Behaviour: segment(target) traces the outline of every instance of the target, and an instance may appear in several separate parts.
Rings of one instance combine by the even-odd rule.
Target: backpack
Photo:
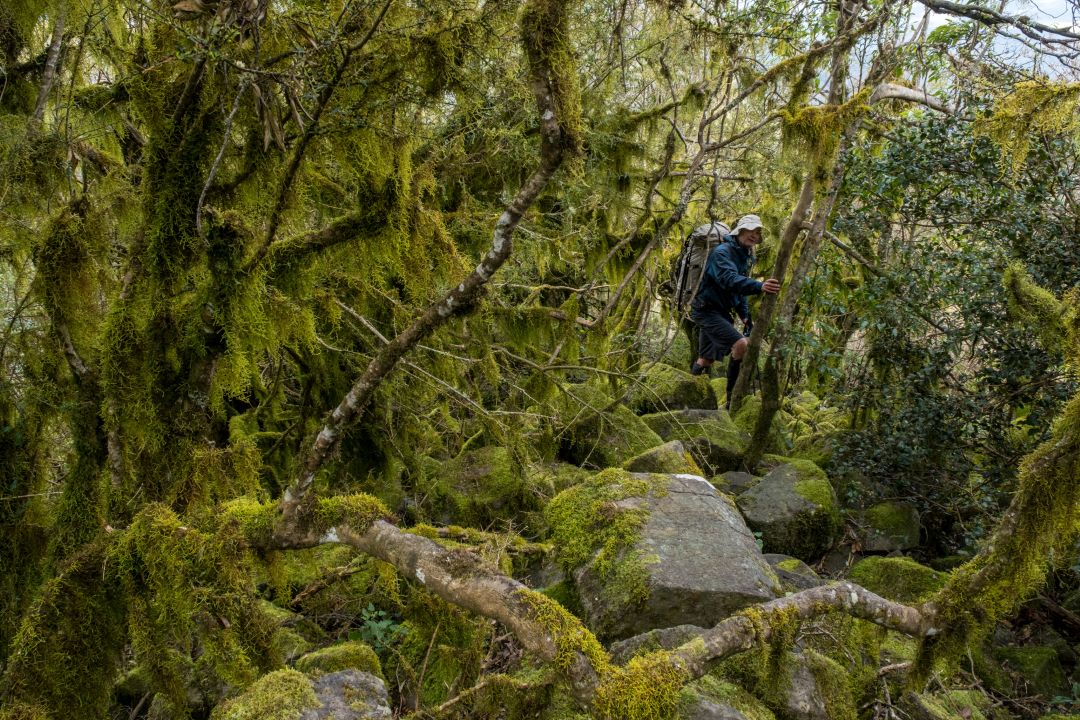
[[[718,220],[696,228],[687,238],[671,269],[670,286],[677,313],[681,316],[685,308],[689,307],[699,288],[710,252],[722,242],[724,236],[730,233],[728,226]]]

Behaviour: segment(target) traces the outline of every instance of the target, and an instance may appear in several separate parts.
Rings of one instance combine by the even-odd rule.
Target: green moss
[[[544,628],[556,646],[556,656],[553,663],[559,670],[567,670],[579,654],[583,655],[592,665],[599,676],[610,666],[610,658],[595,636],[572,614],[555,600],[545,595],[531,590],[523,589],[518,592],[518,598],[525,606],[530,618]]]
[[[635,657],[624,666],[611,666],[602,678],[595,695],[594,710],[598,717],[613,720],[667,720],[676,717],[680,700],[680,693],[688,675],[673,664],[668,652],[660,651]]]
[[[929,713],[932,720],[987,720],[986,712],[991,704],[990,698],[976,690],[947,690],[931,695],[916,695],[916,702],[924,711]]]
[[[788,558],[777,563],[778,568],[789,572],[798,573],[802,573],[807,566],[804,562],[796,558]]]
[[[337,644],[306,654],[297,661],[295,666],[297,670],[310,674],[330,673],[348,669],[357,669],[383,678],[381,664],[377,655],[371,647],[364,643],[356,641],[351,641]]]
[[[575,69],[577,65],[571,44],[566,2],[558,0],[530,0],[523,9],[520,23],[522,40],[533,76],[551,88],[557,116],[562,132],[561,143],[572,155],[580,152],[582,141],[581,99]]]
[[[628,460],[623,466],[627,471],[636,472],[676,474],[681,473],[689,473],[697,475],[703,475],[702,471],[693,458],[676,440],[660,446]]]
[[[354,494],[324,498],[319,498],[315,513],[315,524],[314,529],[318,532],[324,532],[341,525],[348,527],[354,532],[362,534],[377,520],[389,518],[391,514],[382,502],[373,496],[365,494]]]
[[[1029,691],[1043,696],[1048,699],[1064,692],[1068,686],[1056,649],[1048,647],[1031,646],[1027,647],[1003,647],[994,649],[994,655],[1005,668],[1018,674],[1023,680]]]
[[[977,119],[974,128],[976,133],[990,137],[1002,150],[1002,160],[1013,174],[1020,172],[1028,154],[1033,133],[1055,135],[1075,131],[1080,125],[1075,108],[1080,98],[1080,83],[1061,82],[1057,83],[1038,80],[1017,82],[1009,92],[996,100],[992,112]]]
[[[617,467],[627,460],[663,442],[643,421],[628,408],[620,405],[605,411],[611,404],[611,398],[604,391],[589,385],[573,385],[566,388],[567,393],[554,402],[558,422],[553,439],[558,446],[560,457],[577,465],[599,469]]]
[[[901,602],[919,602],[927,600],[943,587],[948,579],[948,575],[931,569],[908,558],[900,557],[875,557],[864,558],[852,567],[849,576],[852,581],[886,598]]]
[[[824,700],[827,717],[831,720],[854,720],[858,717],[855,694],[852,685],[850,672],[833,660],[812,650],[806,650],[803,654],[817,684],[820,695]]]
[[[298,720],[304,710],[317,707],[319,703],[309,679],[303,673],[288,669],[283,669],[263,676],[242,694],[217,706],[211,714],[212,720]]]
[[[243,536],[253,544],[264,544],[269,542],[275,525],[280,517],[280,506],[276,503],[266,503],[247,497],[242,497],[227,502],[222,505],[220,511],[224,521],[237,523]]]
[[[437,524],[458,524],[476,527],[505,526],[513,521],[520,522],[522,518],[535,519],[541,508],[541,500],[555,494],[544,476],[528,472],[507,448],[491,446],[465,452],[420,479],[417,484],[417,494],[424,498],[418,512]],[[528,529],[532,535],[542,530],[530,523]]]
[[[681,707],[690,708],[695,698],[700,697],[729,706],[738,712],[747,720],[775,720],[775,715],[760,701],[744,689],[735,684],[712,675],[706,676],[687,686],[681,692]]]
[[[551,528],[558,559],[569,574],[588,563],[603,585],[603,594],[616,608],[639,603],[648,596],[647,575],[642,554],[633,548],[648,517],[644,508],[619,506],[618,502],[631,498],[643,498],[652,493],[666,493],[668,477],[661,475],[643,477],[630,475],[627,471],[611,469],[600,473],[584,483],[561,493],[548,504],[545,515]]]
[[[117,666],[127,639],[125,623],[127,599],[112,572],[106,572],[105,548],[98,544],[81,550],[61,573],[41,587],[38,595],[26,614],[12,643],[12,653],[7,657],[3,677],[5,711],[13,718],[36,717],[64,717],[76,720],[95,720],[107,716]],[[98,658],[98,662],[88,664],[85,658]]]

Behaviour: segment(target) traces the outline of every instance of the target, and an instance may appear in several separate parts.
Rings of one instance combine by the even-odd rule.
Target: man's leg
[[[727,369],[726,400],[725,407],[730,408],[731,395],[738,378],[741,366],[741,362],[746,353],[748,342],[746,338],[741,338],[732,347]]]

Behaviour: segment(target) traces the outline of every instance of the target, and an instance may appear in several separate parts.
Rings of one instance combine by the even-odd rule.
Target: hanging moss
[[[974,125],[974,132],[992,139],[1002,149],[1002,162],[1012,174],[1020,172],[1027,158],[1033,134],[1055,135],[1080,131],[1080,83],[1056,83],[1037,80],[1027,80],[1015,84],[1007,94],[996,99],[992,112],[977,119]]]
[[[835,105],[806,106],[792,110],[782,111],[782,137],[785,148],[805,153],[813,162],[819,174],[822,168],[830,166],[842,134],[848,126],[867,111],[869,98],[872,88],[866,87],[843,104]]]

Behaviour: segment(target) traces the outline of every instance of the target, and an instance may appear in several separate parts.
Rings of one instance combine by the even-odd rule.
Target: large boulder
[[[749,435],[737,427],[725,411],[697,409],[656,413],[645,416],[641,419],[665,441],[680,440],[703,470],[711,476],[731,470],[741,469],[741,459],[749,441]]]
[[[841,521],[836,495],[823,471],[811,462],[803,460],[794,460],[774,468],[755,486],[739,495],[736,501],[747,523],[753,530],[761,533],[764,552],[787,554],[808,562],[815,561],[833,545],[841,528]]]
[[[611,469],[555,497],[546,510],[561,561],[574,578],[586,623],[603,639],[620,639],[652,629],[687,624],[709,627],[738,609],[777,597],[779,582],[758,550],[753,536],[732,504],[701,476],[633,474]]]
[[[706,376],[692,376],[688,372],[663,364],[655,364],[645,370],[627,396],[627,405],[640,414],[683,409],[715,409],[717,405],[716,396]]]
[[[903,502],[882,502],[869,508],[860,514],[861,525],[863,529],[862,550],[868,553],[888,553],[910,549],[918,546],[920,541],[921,518],[919,512],[912,504]]]

